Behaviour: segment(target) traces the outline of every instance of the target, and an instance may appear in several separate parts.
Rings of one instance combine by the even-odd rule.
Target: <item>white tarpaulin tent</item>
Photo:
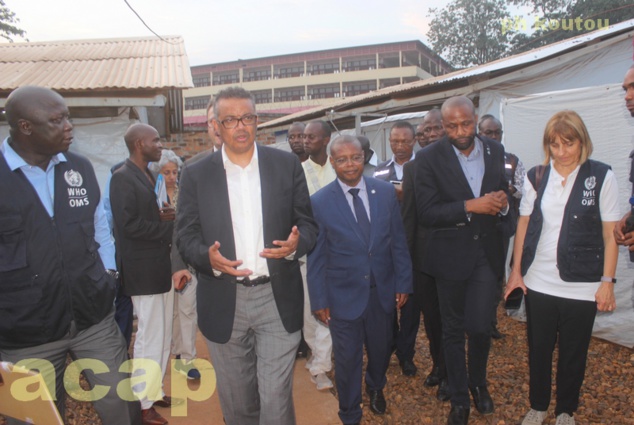
[[[634,120],[624,106],[622,84],[612,84],[569,90],[544,93],[514,98],[501,99],[501,116],[504,126],[504,139],[506,150],[515,154],[522,160],[527,169],[542,162],[544,158],[542,148],[543,131],[548,120],[555,112],[569,108],[579,113],[588,128],[594,147],[592,158],[610,164],[617,177],[623,214],[629,207],[628,201],[632,185],[628,180],[630,163],[628,156],[630,151],[634,148]],[[634,347],[634,303],[633,294],[634,270],[631,266],[626,248],[622,248],[620,252],[617,273],[618,282],[615,286],[618,309],[612,313],[598,313],[593,335],[629,347]],[[621,67],[622,75],[628,67]]]

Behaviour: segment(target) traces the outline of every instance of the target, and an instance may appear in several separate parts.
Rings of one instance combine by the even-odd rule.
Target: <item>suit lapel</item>
[[[446,170],[451,174],[446,177],[457,183],[468,196],[467,200],[473,198],[473,193],[462,168],[462,167],[450,141],[445,137],[436,143],[442,143],[442,153],[445,158]]]
[[[375,187],[375,183],[370,179],[363,177],[365,181],[367,194],[369,203],[370,215],[370,224],[371,222],[370,231],[370,247],[372,246],[372,242],[375,235],[376,230],[376,226],[372,225],[373,220],[375,220],[379,217],[377,193]]]
[[[214,239],[223,241],[220,249],[223,255],[231,260],[236,260],[235,239],[233,232],[232,218],[231,213],[226,174],[222,160],[222,151],[217,151],[210,156],[211,166],[206,168],[204,172],[206,176],[203,180],[202,192],[200,197],[201,203],[199,210],[209,216],[216,223],[220,223],[220,227],[213,226],[214,229],[218,229],[220,237]]]
[[[480,197],[491,191],[494,174],[493,159],[491,153],[491,149],[488,141],[480,139],[482,142],[483,146],[484,168],[485,166],[482,182],[481,188],[481,192]]]
[[[151,181],[143,169],[142,170],[128,158],[125,162],[127,167],[131,170],[132,174],[140,181],[142,185],[146,186],[150,191],[154,193],[155,189],[155,182],[153,176]]]
[[[275,170],[274,161],[268,160],[268,151],[256,144],[256,147],[258,155],[258,166],[260,177],[261,203],[263,227],[263,237],[265,242],[271,239],[268,234],[271,228],[268,204],[277,197],[275,197],[273,183]]]
[[[356,220],[349,204],[347,200],[346,195],[336,179],[331,185],[331,189],[333,193],[335,206],[338,208],[340,213],[343,217],[346,222],[348,227],[353,230],[356,235],[359,239],[364,245],[366,244],[365,239],[359,226]]]

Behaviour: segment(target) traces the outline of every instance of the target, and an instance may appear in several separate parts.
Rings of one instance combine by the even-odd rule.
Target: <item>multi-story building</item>
[[[407,41],[292,54],[212,64],[190,67],[195,88],[183,91],[185,109],[184,114],[185,126],[198,127],[206,122],[206,105],[214,94],[230,85],[239,85],[252,92],[255,97],[259,115],[287,114],[318,106],[325,106],[340,98],[366,93],[375,90],[445,74],[453,70],[449,64],[419,40]]]

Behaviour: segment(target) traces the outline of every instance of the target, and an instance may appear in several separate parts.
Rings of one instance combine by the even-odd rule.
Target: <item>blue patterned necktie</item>
[[[353,204],[358,225],[361,229],[363,235],[367,244],[370,240],[370,222],[363,202],[359,196],[360,189],[354,188],[349,190],[349,192],[353,197]]]

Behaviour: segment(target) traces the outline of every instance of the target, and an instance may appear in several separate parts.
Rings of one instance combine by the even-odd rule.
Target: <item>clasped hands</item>
[[[226,274],[239,277],[245,277],[253,274],[253,271],[248,269],[236,269],[243,264],[243,260],[238,260],[232,261],[223,256],[220,252],[220,243],[217,240],[208,250],[210,263],[213,269]],[[300,234],[297,226],[293,226],[288,238],[283,241],[275,239],[272,243],[278,248],[266,248],[258,254],[263,258],[279,259],[284,258],[296,251],[299,241]]]
[[[478,198],[467,200],[465,205],[468,213],[495,215],[508,206],[508,198],[506,193],[502,190],[499,191],[491,192],[486,194]]]

